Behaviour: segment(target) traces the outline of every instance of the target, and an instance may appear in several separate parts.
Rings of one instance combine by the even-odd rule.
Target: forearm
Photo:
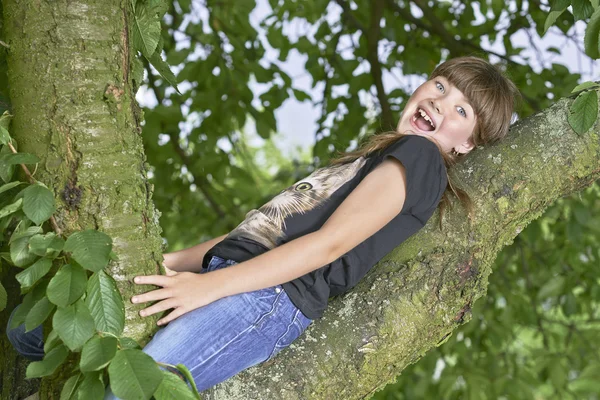
[[[332,262],[338,257],[334,252],[329,240],[326,240],[324,231],[317,231],[298,238],[249,260],[223,269],[219,269],[212,272],[217,280],[223,297],[256,290],[288,282]]]
[[[214,246],[223,240],[228,235],[223,235],[199,244],[189,248],[170,253],[166,253],[163,255],[164,259],[164,263],[167,268],[173,271],[180,272],[186,271],[195,272],[199,272],[201,269],[202,261],[206,253]]]

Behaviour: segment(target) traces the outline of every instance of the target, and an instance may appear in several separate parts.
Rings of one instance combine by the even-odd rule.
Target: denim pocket
[[[226,259],[217,256],[212,256],[212,257],[207,267],[203,272],[208,272],[227,267],[233,265],[238,263],[234,260]]]

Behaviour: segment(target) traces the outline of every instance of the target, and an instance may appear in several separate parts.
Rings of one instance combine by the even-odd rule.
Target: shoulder
[[[416,135],[408,135],[401,138],[383,151],[381,159],[396,158],[404,167],[406,172],[407,192],[407,209],[414,214],[427,214],[436,208],[447,186],[447,174],[443,157],[437,145],[427,138]]]
[[[384,150],[392,151],[396,151],[401,149],[405,151],[412,152],[424,152],[433,156],[439,156],[440,161],[442,158],[440,151],[438,147],[433,141],[422,136],[416,135],[407,135],[402,137],[398,140],[389,146]]]

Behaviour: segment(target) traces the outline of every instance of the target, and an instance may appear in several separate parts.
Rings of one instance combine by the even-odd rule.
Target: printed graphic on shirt
[[[252,210],[246,214],[244,221],[233,230],[227,237],[229,239],[241,237],[252,239],[270,249],[275,247],[278,239],[285,239],[286,223],[286,218],[298,214],[303,214],[318,207],[328,200],[332,194],[347,182],[354,178],[359,170],[363,167],[366,161],[365,157],[361,157],[349,164],[328,166],[317,170],[307,177],[297,182],[283,191],[257,210]]]

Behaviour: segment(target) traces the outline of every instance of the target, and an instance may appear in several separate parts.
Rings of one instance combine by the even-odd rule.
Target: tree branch
[[[459,326],[471,319],[471,307],[478,298],[485,294],[494,261],[502,247],[512,242],[517,234],[558,198],[587,187],[600,177],[600,148],[597,143],[600,126],[584,135],[574,134],[567,121],[571,99],[561,99],[555,105],[514,125],[509,136],[498,144],[475,150],[463,163],[453,168],[452,172],[477,205],[476,216],[470,226],[461,207],[453,207],[445,217],[444,230],[439,231],[437,212],[423,229],[383,259],[349,293],[332,298],[323,318],[314,322],[300,338],[270,362],[243,372],[205,392],[205,400],[276,399],[364,399],[396,377],[408,365],[414,363]]]
[[[342,15],[351,25],[362,33],[366,35],[367,30],[363,24],[352,14],[352,11],[347,3],[343,0],[335,0],[338,5],[342,8]]]
[[[493,55],[508,62],[509,64],[521,67],[522,65],[511,59],[509,56],[498,53],[491,50],[487,50],[467,39],[456,39],[449,31],[444,28],[443,22],[435,14],[432,9],[428,6],[426,1],[420,0],[413,0],[416,5],[421,9],[425,17],[432,25],[426,24],[412,15],[408,9],[400,7],[394,0],[386,0],[389,7],[398,13],[404,19],[422,29],[432,34],[437,34],[444,42],[447,48],[453,56],[463,56],[470,55],[474,52],[479,52]],[[541,110],[541,104],[535,99],[520,91],[521,96],[527,101],[532,108],[536,112]]]
[[[371,10],[370,24],[367,32],[365,32],[367,41],[367,58],[371,67],[371,73],[373,77],[375,86],[377,90],[377,95],[381,107],[382,117],[382,125],[384,130],[391,130],[395,129],[395,119],[391,110],[388,98],[383,85],[382,74],[382,68],[379,59],[378,50],[381,28],[381,20],[383,15],[385,0],[373,0]]]
[[[179,143],[178,133],[171,130],[170,129],[167,134],[175,152],[180,158],[182,163],[186,166],[199,190],[219,217],[223,219],[226,215],[219,205],[215,200],[208,190],[210,183],[204,176],[194,174],[191,160]],[[163,100],[163,96],[160,92],[156,84],[155,79],[151,71],[149,62],[144,58],[142,58],[144,65],[148,72],[148,76],[149,86],[155,95],[159,104],[162,104]],[[165,129],[163,122],[161,120],[161,129]]]

